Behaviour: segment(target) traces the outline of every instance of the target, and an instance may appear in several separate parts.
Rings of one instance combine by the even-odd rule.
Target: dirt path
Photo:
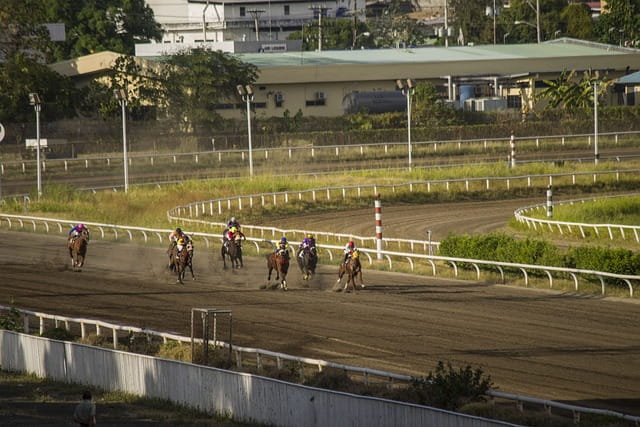
[[[0,303],[65,315],[82,316],[189,335],[189,311],[193,306],[233,310],[234,344],[414,375],[426,375],[440,359],[456,366],[481,366],[501,391],[613,409],[640,415],[640,348],[637,341],[640,318],[637,302],[510,287],[364,270],[367,289],[354,295],[331,292],[337,267],[323,265],[309,287],[304,287],[299,271],[291,270],[288,293],[260,289],[266,282],[266,266],[263,258],[247,258],[246,268],[238,272],[224,271],[216,250],[206,250],[201,243],[195,258],[197,280],[180,285],[164,269],[164,248],[92,241],[83,273],[69,272],[63,237],[1,231],[0,236]],[[512,204],[523,205],[523,200],[482,204],[459,204],[386,208],[386,225],[394,230],[407,229],[410,224],[417,235],[429,227],[437,240],[448,231],[477,231],[499,227],[513,210]],[[312,215],[301,219],[317,229],[344,224],[344,228],[358,234],[371,233],[373,209],[353,212],[346,217]]]

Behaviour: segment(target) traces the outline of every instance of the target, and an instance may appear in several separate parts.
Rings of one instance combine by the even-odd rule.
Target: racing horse
[[[88,242],[88,238],[87,233],[84,232],[74,239],[70,240],[68,243],[69,254],[71,259],[71,265],[74,271],[80,271],[84,263],[86,257]]]
[[[192,263],[194,251],[194,246],[190,240],[177,255],[174,262],[175,270],[178,276],[177,282],[184,284],[183,280],[186,272],[186,269],[189,268],[193,280],[195,280]],[[175,250],[177,253],[177,248]]]
[[[303,280],[309,280],[315,272],[316,267],[318,258],[317,255],[317,251],[315,247],[311,247],[309,248],[305,248],[298,252],[297,257],[297,262],[300,269],[303,275]]]
[[[225,270],[227,268],[226,259],[228,257],[230,261],[232,269],[235,268],[239,268],[243,267],[242,250],[241,242],[239,237],[234,239],[223,242],[221,249],[221,254],[223,261]]]
[[[362,277],[362,271],[361,264],[359,258],[359,251],[356,249],[346,263],[341,263],[339,270],[339,276],[336,283],[336,286],[339,285],[344,275],[346,274],[347,280],[343,289],[345,291],[350,293],[349,285],[351,282],[354,293],[357,289],[356,280],[359,276],[360,284],[360,288],[365,288]],[[341,289],[337,289],[338,291],[343,290]]]
[[[270,281],[272,272],[274,269],[276,272],[276,280],[282,279],[279,284],[282,290],[288,290],[286,282],[286,276],[288,271],[289,265],[289,252],[284,249],[280,249],[266,256],[267,261],[268,273],[268,281]],[[278,283],[274,286],[277,287]]]

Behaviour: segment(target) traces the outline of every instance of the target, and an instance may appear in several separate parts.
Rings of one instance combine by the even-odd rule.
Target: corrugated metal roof
[[[618,79],[616,83],[621,84],[633,84],[640,85],[640,72],[636,72],[624,76]]]
[[[333,50],[318,52],[253,53],[237,54],[239,58],[246,62],[252,63],[262,69],[274,67],[307,65],[312,66],[346,64],[381,64],[434,63],[458,61],[472,61],[516,59],[581,57],[588,56],[615,56],[629,54],[640,54],[640,50],[624,48],[594,43],[587,43],[569,39],[559,39],[552,42],[525,44],[462,46],[397,49]]]

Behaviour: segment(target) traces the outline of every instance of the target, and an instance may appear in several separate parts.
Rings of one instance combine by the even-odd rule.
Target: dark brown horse
[[[355,250],[346,263],[341,263],[339,270],[339,276],[336,283],[336,286],[339,285],[344,275],[346,274],[347,280],[343,289],[338,289],[338,291],[343,290],[350,293],[349,287],[350,282],[355,293],[357,287],[356,282],[356,278],[359,277],[360,283],[360,287],[363,288],[365,287],[362,277],[362,271],[361,264],[359,258],[359,251]]]
[[[303,275],[303,280],[309,280],[315,272],[316,267],[318,258],[317,257],[317,251],[315,247],[309,247],[302,250],[298,252],[296,259],[299,267]]]
[[[231,264],[232,269],[237,268],[243,267],[242,248],[240,238],[237,238],[232,240],[227,240],[226,243],[224,241],[221,250],[221,254],[223,261],[225,270],[227,268],[226,261],[227,256]]]
[[[82,234],[68,242],[69,253],[71,260],[71,265],[74,270],[80,271],[84,263],[86,257],[88,242],[86,233],[82,233]]]
[[[273,269],[276,271],[276,280],[282,279],[279,283],[280,287],[285,291],[287,290],[286,277],[288,271],[289,265],[289,258],[290,258],[288,250],[282,249],[277,250],[277,251],[266,256],[267,261],[268,273],[268,280],[270,280]],[[276,287],[279,285],[276,283]]]
[[[194,250],[193,244],[190,240],[177,255],[175,259],[175,270],[178,276],[177,282],[184,284],[183,281],[187,267],[190,270],[193,280],[195,280],[192,263]]]

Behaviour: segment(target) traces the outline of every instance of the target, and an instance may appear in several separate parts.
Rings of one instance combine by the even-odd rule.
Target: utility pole
[[[448,4],[447,6],[448,0],[444,0],[444,27],[445,47],[448,47]]]
[[[329,10],[330,8],[323,6],[321,6],[313,5],[308,8],[318,14],[318,52],[322,52],[322,16],[325,12]]]
[[[262,9],[251,9],[246,11],[253,17],[255,23],[256,41],[260,41],[259,36],[259,18],[260,14],[264,13],[266,11]]]

